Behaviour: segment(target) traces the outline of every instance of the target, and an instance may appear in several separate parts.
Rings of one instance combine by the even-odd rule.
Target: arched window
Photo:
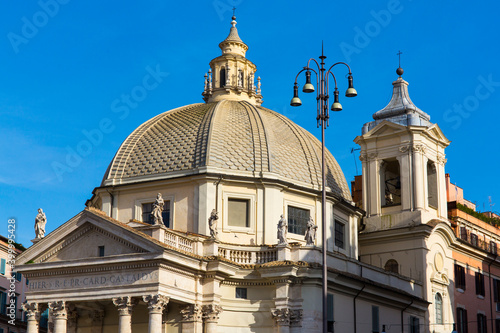
[[[401,205],[401,192],[400,169],[399,162],[396,160],[384,160],[381,165],[380,173],[381,179],[381,199],[382,207],[387,206]]]
[[[397,261],[393,259],[389,259],[386,263],[384,269],[387,271],[395,273],[399,273],[399,265]]]
[[[225,87],[226,83],[226,71],[224,67],[220,69],[220,73],[219,80],[220,78],[219,86],[220,88]]]
[[[435,323],[438,324],[443,324],[443,303],[442,296],[439,294],[441,293],[436,293],[435,296]]]
[[[437,209],[438,207],[437,179],[437,175],[436,168],[433,162],[429,161],[427,164],[427,180],[428,200],[428,206]]]

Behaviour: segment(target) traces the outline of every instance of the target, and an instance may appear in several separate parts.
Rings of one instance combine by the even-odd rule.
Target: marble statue
[[[214,209],[213,209],[210,216],[208,220],[210,232],[210,236],[212,239],[216,239],[217,237],[217,228],[218,212]]]
[[[35,229],[36,239],[40,239],[44,238],[45,234],[45,226],[47,221],[45,213],[43,212],[42,208],[38,208],[38,213],[35,219]]]
[[[308,222],[307,223],[306,227],[307,227],[305,236],[306,244],[306,245],[311,246],[313,246],[316,239],[316,231],[318,227],[315,224],[312,217],[310,217]]]
[[[281,214],[277,227],[278,228],[277,232],[278,244],[280,245],[284,245],[288,244],[287,239],[287,233],[288,225],[286,219]]]
[[[155,201],[153,204],[153,209],[151,213],[153,217],[154,223],[152,224],[156,225],[163,224],[163,219],[162,214],[164,205],[164,201],[161,194],[162,193],[158,193]]]

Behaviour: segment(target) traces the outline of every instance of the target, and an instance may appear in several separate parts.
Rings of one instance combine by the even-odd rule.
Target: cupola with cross
[[[221,42],[219,46],[222,51],[222,55],[214,59],[209,63],[210,69],[205,78],[204,90],[202,94],[205,103],[216,102],[223,100],[246,101],[254,105],[261,105],[263,101],[262,99],[260,77],[257,78],[257,87],[255,84],[255,78],[256,66],[244,56],[249,47],[240,39],[236,25],[236,18],[233,11],[230,32],[226,39]]]
[[[402,78],[403,70],[400,66],[396,71],[399,77],[393,83],[392,98],[387,106],[373,114],[374,120],[363,125],[361,136],[356,137],[354,141],[361,146],[360,157],[362,164],[362,207],[367,213],[367,229],[372,231],[417,224],[424,224],[432,220],[447,221],[447,209],[444,166],[446,161],[444,149],[451,143],[444,135],[438,125],[430,122],[430,116],[419,108],[411,101],[408,91],[408,82]]]

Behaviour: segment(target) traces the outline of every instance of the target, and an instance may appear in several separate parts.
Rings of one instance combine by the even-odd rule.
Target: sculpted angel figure
[[[164,205],[164,201],[162,197],[161,193],[158,193],[155,201],[153,204],[153,209],[151,213],[153,217],[154,221],[154,225],[163,224],[163,220],[162,215]]]
[[[307,227],[305,236],[306,244],[306,245],[310,246],[315,244],[314,243],[316,238],[316,231],[318,227],[319,226],[316,226],[311,216],[308,221],[306,227]]]
[[[35,219],[35,230],[36,238],[39,239],[44,238],[45,234],[45,226],[47,221],[46,216],[42,209],[40,208],[39,207],[38,212],[38,213]]]
[[[210,237],[214,239],[217,237],[217,228],[218,212],[214,209],[213,209],[210,216],[208,220],[210,232]]]
[[[277,227],[278,228],[277,232],[278,244],[287,244],[287,229],[288,227],[286,219],[281,214]]]

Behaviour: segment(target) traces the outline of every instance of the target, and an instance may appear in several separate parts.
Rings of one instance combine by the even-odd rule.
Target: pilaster
[[[203,323],[203,314],[202,310],[200,306],[196,304],[189,304],[180,311],[182,318],[182,333],[202,333]]]
[[[202,307],[203,317],[205,323],[206,331],[205,333],[216,333],[217,331],[217,324],[219,319],[219,315],[222,311],[222,307],[220,305],[212,304],[208,304],[210,305],[205,305]]]

